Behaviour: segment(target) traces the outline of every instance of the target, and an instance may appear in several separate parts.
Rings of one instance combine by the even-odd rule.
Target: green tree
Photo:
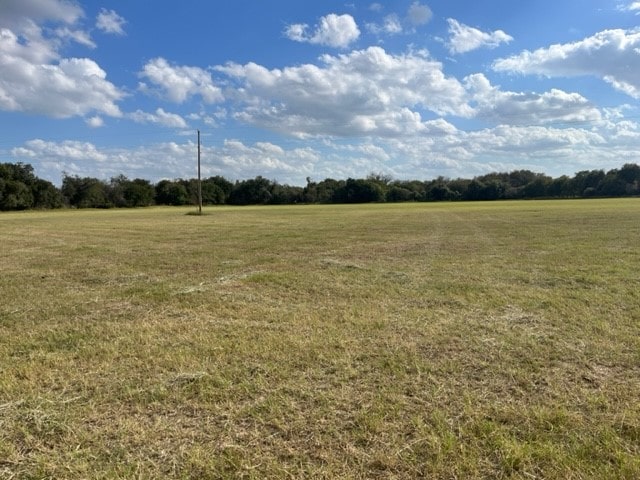
[[[535,178],[524,186],[523,191],[525,198],[540,198],[545,197],[549,195],[549,189],[552,183],[552,178],[544,175],[536,175]]]
[[[122,193],[126,207],[143,207],[152,205],[154,203],[155,191],[154,187],[148,180],[137,178],[133,180],[124,182],[122,189]]]
[[[604,179],[605,175],[604,170],[596,170],[586,171],[577,172],[572,180],[573,192],[575,196],[592,196],[596,194],[599,183]]]
[[[169,180],[162,180],[155,186],[155,199],[157,204],[164,205],[174,205],[172,206],[186,205],[190,203],[189,198],[189,194],[186,187],[182,183]]]
[[[65,204],[61,192],[51,182],[41,179],[36,179],[32,186],[32,191],[34,198],[34,208],[60,208]]]
[[[391,202],[405,202],[415,200],[415,196],[414,192],[408,189],[398,185],[392,185],[387,192],[386,197],[386,201]]]
[[[456,193],[450,189],[445,179],[439,178],[428,185],[425,192],[425,200],[430,201],[438,201],[453,200],[457,198]]]
[[[610,170],[598,184],[596,192],[597,195],[611,197],[617,197],[626,195],[627,191],[627,184],[618,174],[618,170]]]
[[[267,179],[261,176],[254,177],[256,178],[236,182],[227,201],[231,204],[238,205],[261,204],[267,204],[271,201],[273,194],[274,183]]]
[[[378,182],[369,180],[349,178],[342,187],[334,192],[334,201],[338,203],[358,203],[381,202],[385,200],[385,193],[382,186]]]
[[[633,164],[626,164],[618,170],[617,175],[626,185],[625,188],[626,194],[631,195],[635,195],[640,194],[640,166]]]
[[[572,189],[571,180],[568,176],[564,175],[563,176],[553,179],[551,183],[548,188],[548,192],[549,196],[559,198],[567,198],[572,196]]]
[[[32,208],[34,204],[34,199],[31,190],[27,185],[20,181],[14,180],[7,180],[9,181],[4,181],[2,186],[3,190],[1,195],[0,206],[0,210],[22,210]]]
[[[303,201],[307,203],[329,203],[334,202],[335,194],[338,190],[344,186],[345,181],[341,180],[337,180],[330,178],[325,179],[319,182],[313,182],[307,177],[307,184],[303,190]]]
[[[67,203],[71,206],[79,208],[107,208],[113,205],[108,197],[108,185],[97,178],[73,176],[64,175],[62,186],[62,193]]]

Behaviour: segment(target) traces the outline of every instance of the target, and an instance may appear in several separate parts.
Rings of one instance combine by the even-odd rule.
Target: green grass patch
[[[431,478],[640,478],[640,200],[618,200],[209,208],[204,216],[190,215],[192,208],[5,213],[0,221],[0,478]]]

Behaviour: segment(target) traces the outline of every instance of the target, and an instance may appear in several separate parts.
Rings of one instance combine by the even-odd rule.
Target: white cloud
[[[450,38],[447,47],[452,54],[457,54],[464,53],[484,47],[489,48],[496,48],[502,43],[508,43],[514,39],[511,36],[500,30],[488,33],[460,23],[454,19],[448,18]]]
[[[380,3],[374,2],[376,3],[372,3],[369,7],[369,10],[373,11],[378,12],[382,11],[384,8]]]
[[[96,45],[91,38],[88,32],[80,30],[72,30],[67,27],[63,27],[55,29],[55,33],[58,38],[72,40],[87,47],[92,48],[96,48]]]
[[[180,144],[170,142],[132,149],[101,148],[91,143],[68,140],[60,142],[50,142],[39,139],[27,141],[23,147],[15,148],[10,152],[14,158],[27,160],[34,165],[40,175],[56,183],[60,183],[63,172],[72,175],[97,177],[105,180],[121,174],[131,178],[139,177],[155,181],[164,178],[195,177],[194,153],[197,148],[193,141]]]
[[[64,0],[3,0],[0,3],[0,26],[14,28],[18,28],[22,26],[26,23],[48,21],[72,24],[82,17],[83,12],[79,5],[75,2]]]
[[[147,63],[140,74],[140,77],[148,79],[156,87],[156,91],[173,102],[181,103],[193,96],[198,95],[207,103],[222,102],[224,98],[221,89],[215,85],[209,72],[199,67],[179,66],[170,65],[168,61],[163,58],[156,58]],[[149,90],[145,83],[140,85],[143,90]]]
[[[126,22],[127,21],[113,10],[107,10],[103,8],[98,15],[96,21],[96,27],[100,30],[106,33],[118,35],[124,35],[125,33],[123,27]]]
[[[432,12],[429,7],[416,1],[410,5],[403,20],[401,20],[398,14],[392,13],[385,16],[380,23],[371,22],[366,24],[367,31],[375,35],[395,35],[407,32],[411,32],[415,33],[415,27],[423,25],[429,22],[433,16]],[[381,8],[374,11],[381,11]]]
[[[95,45],[88,34],[74,26],[84,12],[74,3],[61,0],[6,0],[0,3],[0,109],[46,115],[55,118],[64,118],[99,113],[111,116],[121,116],[117,102],[124,97],[124,93],[106,79],[106,73],[92,60],[85,58],[61,58],[59,51],[65,40],[71,40],[93,49]],[[37,22],[47,22],[48,26],[45,30]]]
[[[167,112],[160,108],[159,108],[153,113],[145,112],[138,110],[128,115],[132,120],[138,123],[147,123],[158,124],[173,128],[187,128],[187,122],[179,115]]]
[[[609,112],[606,119],[592,127],[559,128],[546,125],[501,125],[474,131],[465,131],[442,119],[423,122],[423,129],[410,136],[396,137],[363,137],[346,143],[337,139],[309,139],[299,142],[288,140],[286,147],[272,140],[252,143],[235,139],[227,139],[209,146],[205,136],[202,151],[203,176],[222,175],[231,180],[264,176],[286,183],[304,185],[306,176],[315,179],[361,177],[373,171],[386,173],[400,179],[429,179],[441,175],[451,177],[469,177],[493,171],[507,171],[524,168],[546,172],[552,175],[572,174],[579,170],[599,168],[617,168],[625,162],[635,162],[640,144],[640,124],[620,117],[619,112]],[[195,154],[197,147],[194,141],[169,142],[130,149],[99,147],[91,143],[75,141],[52,142],[36,139],[10,151],[15,161],[24,161],[33,165],[38,175],[56,182],[60,181],[62,172],[106,179],[123,173],[130,178],[141,177],[155,182],[163,178],[192,178],[196,175]]]
[[[26,142],[24,147],[14,148],[11,153],[16,157],[41,158],[51,158],[66,159],[71,161],[86,160],[90,160],[96,162],[104,162],[108,160],[108,156],[101,152],[92,143],[75,141],[52,142],[39,139],[35,139]]]
[[[217,69],[240,82],[238,92],[245,96],[246,108],[237,115],[240,120],[297,136],[321,135],[353,136],[364,135],[394,135],[411,133],[425,128],[421,115],[414,109],[421,108],[442,115],[472,116],[473,111],[466,103],[466,92],[462,84],[455,79],[444,75],[441,63],[431,59],[423,52],[392,56],[379,47],[370,48],[336,56],[322,55],[320,66],[310,64],[271,70],[253,63],[244,65],[230,64]]]
[[[505,92],[491,85],[488,79],[482,74],[475,74],[465,78],[465,86],[469,92],[475,105],[476,113],[476,118],[488,120],[498,123],[514,125],[526,125],[567,123],[567,124],[599,122],[602,118],[600,111],[584,97],[577,93],[569,93],[556,89],[541,94],[532,92]]]
[[[86,118],[86,122],[90,127],[94,128],[98,128],[103,126],[104,124],[102,117],[98,116],[94,116],[87,119]]]
[[[376,35],[381,34],[386,34],[390,35],[399,34],[403,32],[403,28],[399,18],[396,14],[391,14],[384,17],[382,24],[371,23],[367,23],[366,26],[368,31]]]
[[[407,17],[410,24],[414,26],[418,26],[423,25],[429,22],[432,18],[433,14],[430,8],[427,5],[418,3],[416,0],[409,8],[407,13]]]
[[[93,112],[99,112],[111,116],[120,116],[121,112],[116,102],[123,98],[124,94],[106,79],[106,74],[93,60],[74,58],[61,60],[56,64],[34,64],[24,58],[3,54],[12,49],[11,38],[4,31],[2,36],[10,42],[0,44],[0,109],[5,110],[41,114],[56,118],[67,118],[73,116],[83,116]]]
[[[627,5],[622,5],[618,6],[618,9],[624,11],[629,11],[636,12],[636,15],[640,15],[640,1],[635,1]]]
[[[319,23],[311,33],[308,32],[308,25],[304,24],[294,24],[290,25],[286,28],[284,33],[287,38],[295,41],[328,46],[338,48],[345,48],[358,39],[360,35],[360,31],[353,17],[348,14],[338,15],[333,13],[321,18]]]
[[[41,177],[59,184],[64,171],[69,175],[88,176],[106,179],[122,174],[130,178],[140,177],[155,182],[165,178],[195,178],[197,144],[191,140],[182,143],[168,142],[130,149],[114,148],[101,148],[91,143],[68,140],[60,142],[52,142],[34,138],[10,152],[17,161],[26,161],[33,165]],[[310,147],[285,149],[276,144],[268,142],[258,142],[252,145],[228,138],[219,146],[207,146],[205,138],[201,148],[202,176],[224,175],[228,179],[247,179],[259,175],[277,179],[282,182],[302,183],[305,177],[311,174],[322,157],[319,152]]]
[[[224,169],[229,171],[230,178],[250,178],[259,175],[271,178],[275,176],[286,178],[294,175],[303,177],[313,171],[313,165],[319,156],[314,155],[303,155],[304,150],[285,150],[279,146],[268,142],[258,142],[253,145],[247,145],[238,140],[225,140],[223,146],[215,154]]]
[[[588,75],[598,77],[609,83],[616,89],[634,98],[640,98],[640,77],[637,72],[640,71],[640,29],[628,30],[617,29],[603,31],[577,42],[562,44],[557,44],[531,52],[525,51],[517,55],[495,61],[493,65],[494,70],[526,74],[543,75],[551,77],[567,77]]]

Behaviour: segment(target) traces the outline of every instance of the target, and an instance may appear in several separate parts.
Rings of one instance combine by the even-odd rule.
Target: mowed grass
[[[135,210],[30,212],[0,214],[0,478],[32,479],[283,478],[512,478],[533,479],[640,478],[640,199],[391,205],[209,208],[203,216],[186,215],[193,209],[155,208]]]

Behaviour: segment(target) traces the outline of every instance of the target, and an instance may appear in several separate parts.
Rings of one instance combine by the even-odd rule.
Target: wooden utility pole
[[[200,142],[200,131],[198,128],[197,132],[198,150],[197,154],[198,172],[198,212],[200,216],[202,213],[202,198],[201,175],[201,163],[200,159],[201,155]]]

